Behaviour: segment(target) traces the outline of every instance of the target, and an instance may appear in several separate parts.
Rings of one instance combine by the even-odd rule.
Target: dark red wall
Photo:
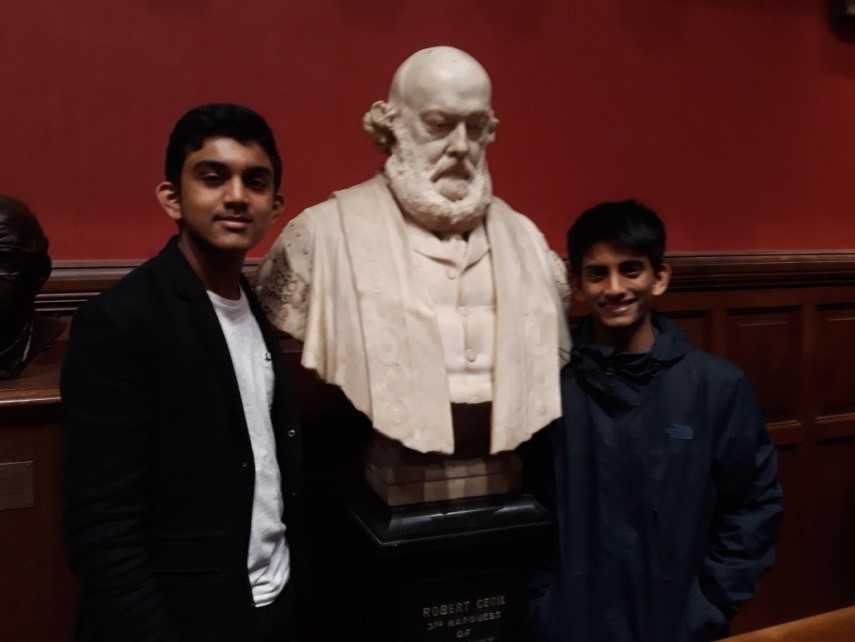
[[[383,161],[361,132],[359,120],[372,101],[385,97],[393,69],[412,51],[431,44],[454,44],[477,56],[493,76],[500,131],[489,156],[498,193],[535,220],[559,250],[568,224],[580,210],[603,199],[637,197],[659,210],[669,225],[672,251],[855,248],[855,43],[839,40],[830,30],[825,0],[181,0],[0,1],[0,190],[27,199],[50,234],[54,259],[142,258],[155,251],[174,228],[153,200],[171,124],[187,109],[205,101],[238,101],[264,112],[277,132],[285,161],[286,219],[335,190],[365,178]]]

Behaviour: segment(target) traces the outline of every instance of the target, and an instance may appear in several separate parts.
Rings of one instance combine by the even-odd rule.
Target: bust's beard
[[[471,178],[467,182],[459,178],[441,177],[435,182],[430,178],[438,169],[425,161],[418,152],[412,138],[401,128],[395,128],[397,143],[385,166],[386,175],[393,194],[404,211],[423,227],[433,232],[449,232],[464,233],[473,230],[483,217],[492,198],[492,186],[484,155],[476,167],[467,158],[458,162]],[[451,200],[440,191],[450,193],[461,192],[458,200]],[[440,167],[444,170],[454,168],[456,163],[444,160],[449,167]]]

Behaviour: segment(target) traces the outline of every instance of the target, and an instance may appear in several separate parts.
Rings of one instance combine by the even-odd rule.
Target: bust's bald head
[[[491,105],[492,87],[488,73],[476,59],[462,50],[448,46],[437,46],[420,50],[409,56],[399,67],[393,77],[387,101],[377,101],[363,119],[363,126],[381,152],[390,153],[395,142],[393,122],[405,108],[417,111],[424,106],[443,101],[445,108],[452,105],[458,110],[480,111],[487,114],[485,130],[487,134],[486,143],[492,142],[498,122],[493,113]]]
[[[490,107],[492,88],[489,76],[484,68],[475,58],[463,51],[450,46],[439,46],[420,50],[414,53],[403,62],[394,75],[389,94],[389,104],[399,107],[405,104],[422,103],[431,99],[437,91],[453,91],[459,96],[481,101]]]

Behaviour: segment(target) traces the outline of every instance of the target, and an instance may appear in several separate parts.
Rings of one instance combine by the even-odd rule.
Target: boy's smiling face
[[[637,352],[649,349],[654,339],[651,322],[651,310],[653,298],[662,294],[666,291],[670,277],[670,268],[666,263],[655,269],[647,256],[625,247],[596,242],[583,257],[580,271],[571,276],[576,299],[586,302],[592,315],[595,343],[611,346],[620,351]]]
[[[283,198],[276,190],[274,170],[270,158],[261,146],[254,142],[245,143],[225,136],[206,138],[201,148],[187,154],[182,170],[180,186],[165,182],[158,185],[158,196],[168,215],[179,223],[182,240],[205,253],[232,252],[245,254],[261,240],[282,210]]]

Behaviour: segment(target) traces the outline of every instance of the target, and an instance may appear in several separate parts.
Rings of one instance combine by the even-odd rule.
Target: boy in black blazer
[[[73,321],[61,382],[67,451],[65,531],[71,563],[83,582],[77,639],[83,641],[258,641],[295,639],[296,586],[300,576],[300,431],[280,350],[241,272],[246,253],[260,241],[282,209],[281,162],[271,130],[262,117],[245,107],[214,103],[190,111],[177,122],[167,147],[166,180],[156,187],[157,198],[179,230],[160,253],[78,310]]]

